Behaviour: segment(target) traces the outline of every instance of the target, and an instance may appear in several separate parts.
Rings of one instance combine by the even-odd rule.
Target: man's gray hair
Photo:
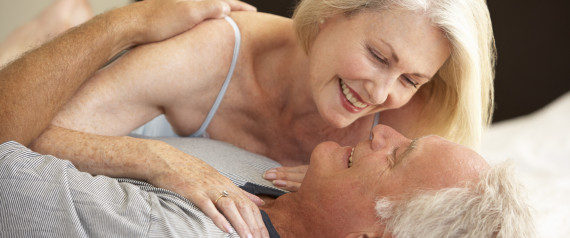
[[[523,238],[536,236],[534,225],[524,188],[515,178],[513,173],[514,167],[511,162],[503,162],[482,173],[479,183],[457,188],[449,188],[431,191],[421,191],[401,201],[391,201],[386,198],[380,198],[376,204],[377,215],[386,226],[386,231],[399,238],[408,237],[440,238],[445,237],[516,237]]]

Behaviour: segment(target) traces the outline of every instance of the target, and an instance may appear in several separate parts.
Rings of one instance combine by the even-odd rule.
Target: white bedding
[[[513,160],[516,165],[518,174],[528,191],[530,202],[533,208],[537,229],[540,237],[548,238],[565,237],[570,237],[570,106],[570,92],[567,93],[537,112],[521,117],[493,124],[483,137],[481,152],[492,164],[507,159]]]
[[[485,133],[480,153],[493,164],[506,159],[510,159],[514,161],[522,181],[527,188],[530,202],[533,207],[538,231],[540,236],[545,238],[570,237],[570,172],[570,122],[570,91],[553,102],[537,112],[524,116],[495,124]],[[132,133],[150,136],[164,136],[175,135],[164,117],[159,117],[143,126]]]

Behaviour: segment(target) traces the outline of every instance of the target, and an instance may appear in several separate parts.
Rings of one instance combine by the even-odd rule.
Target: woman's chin
[[[339,115],[337,115],[335,116],[329,117],[329,118],[325,120],[329,123],[328,124],[336,128],[344,128],[352,124],[356,119],[343,117]]]

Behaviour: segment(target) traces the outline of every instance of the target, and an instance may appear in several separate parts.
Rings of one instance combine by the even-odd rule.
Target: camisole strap
[[[374,126],[378,125],[379,123],[380,112],[378,112],[374,115],[374,119],[370,132],[370,139],[374,138],[373,137],[372,128],[373,130]]]
[[[232,60],[229,71],[220,91],[211,109],[207,115],[206,118],[198,130],[189,137],[203,137],[207,129],[221,102],[233,75],[234,70],[237,62],[240,46],[241,40],[241,36],[240,31],[237,25],[232,18],[226,15],[225,19],[232,27],[234,31],[235,35],[234,51],[233,52]]]

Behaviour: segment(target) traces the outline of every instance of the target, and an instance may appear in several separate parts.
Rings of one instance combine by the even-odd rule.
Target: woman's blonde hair
[[[405,9],[413,11],[419,11],[426,15],[436,27],[440,28],[450,42],[452,48],[450,57],[430,82],[420,88],[418,93],[429,96],[420,116],[421,120],[414,124],[414,136],[430,134],[436,134],[454,141],[474,148],[478,147],[483,129],[490,124],[494,107],[494,93],[493,84],[496,53],[490,17],[486,4],[484,0],[302,0],[298,5],[293,16],[295,27],[300,41],[307,53],[319,31],[319,23],[324,19],[340,14],[351,15],[363,11],[378,11],[392,9]]]

